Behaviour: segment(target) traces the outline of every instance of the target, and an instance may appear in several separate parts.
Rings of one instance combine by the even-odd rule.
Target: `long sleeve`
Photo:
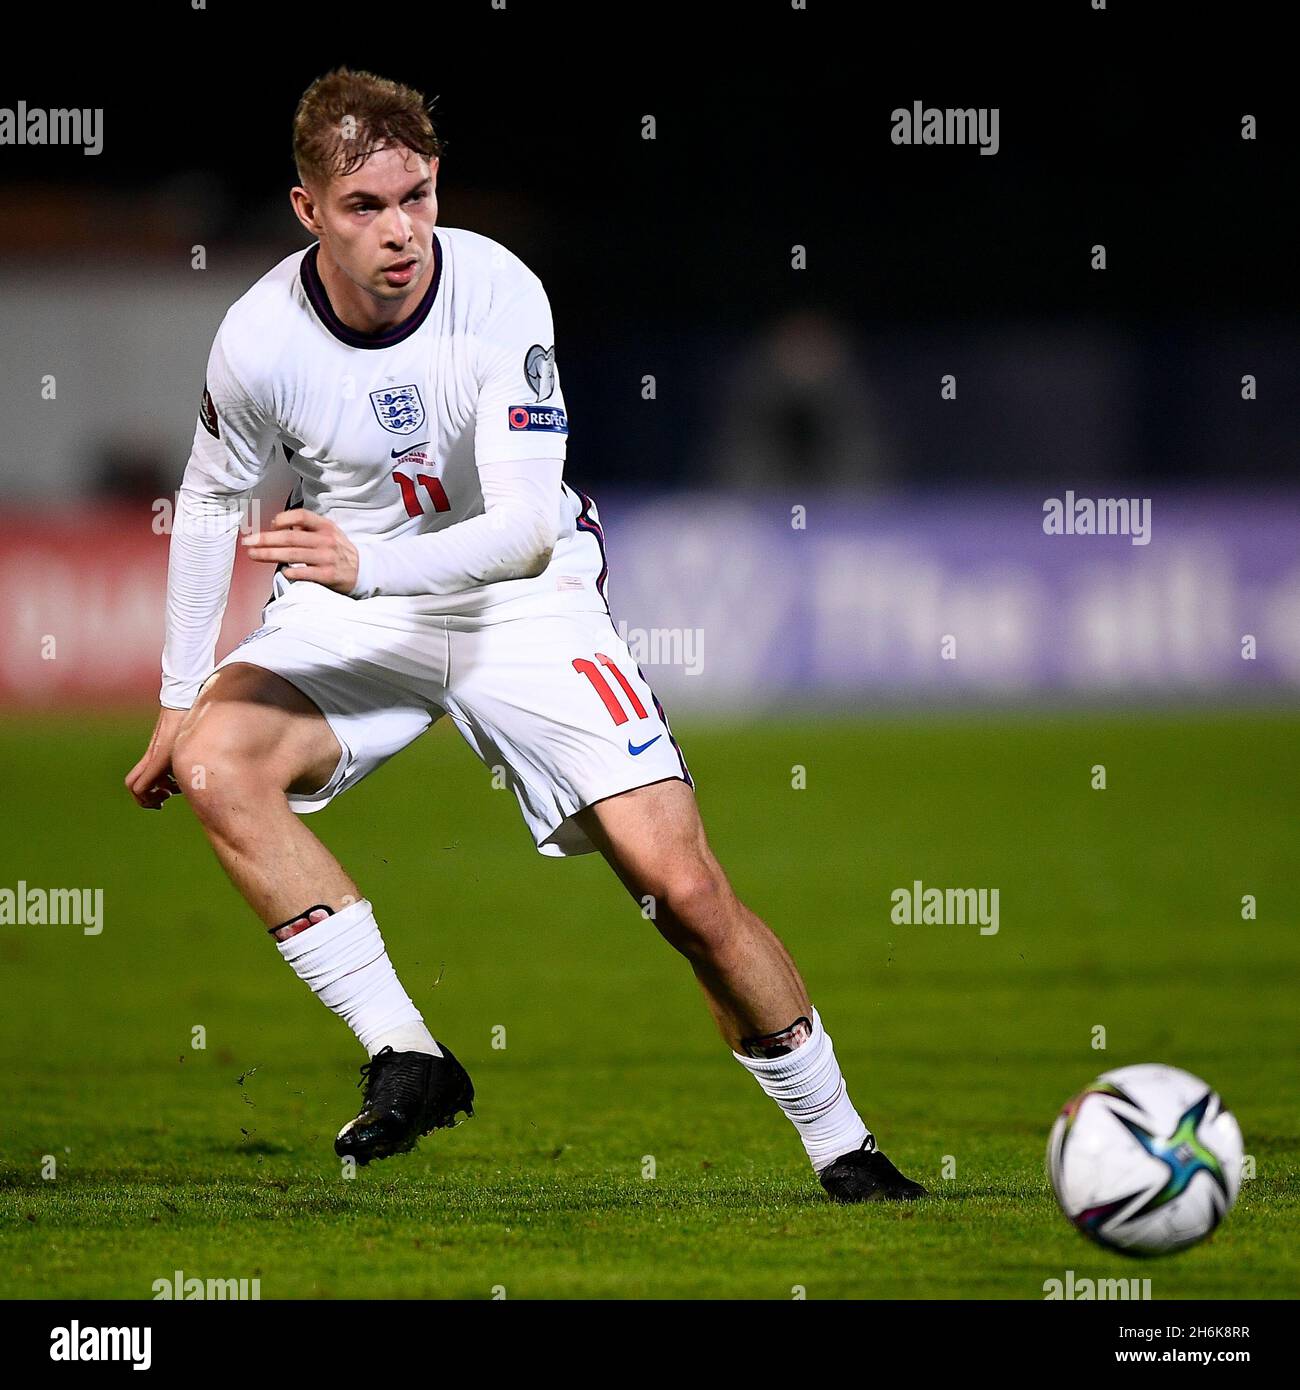
[[[165,632],[160,703],[167,708],[191,707],[203,681],[212,670],[215,647],[228,597],[240,520],[244,507],[268,462],[279,432],[248,395],[225,359],[219,330],[210,355],[207,378],[192,450],[177,498],[170,543]]]
[[[243,501],[243,497],[211,497],[183,483],[177,497],[170,547],[165,631],[160,702],[165,707],[183,709],[191,707],[203,680],[212,669],[216,642],[227,602]]]
[[[486,511],[437,532],[387,539],[355,539],[359,554],[358,577],[351,596],[450,594],[495,582],[539,575],[549,562],[558,535],[563,459],[535,458],[480,464],[478,469]]]

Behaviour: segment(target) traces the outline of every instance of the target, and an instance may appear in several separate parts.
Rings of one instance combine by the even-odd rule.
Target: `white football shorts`
[[[329,783],[311,795],[288,794],[292,809],[303,814],[322,809],[447,715],[485,765],[503,768],[539,852],[550,857],[584,854],[596,848],[572,818],[577,811],[619,792],[675,777],[695,786],[663,711],[607,611],[560,607],[493,621],[487,617],[398,615],[309,583],[290,584],[279,577],[275,587],[283,592],[263,610],[262,624],[215,667],[246,663],[265,668],[292,683],[319,707],[343,750]]]

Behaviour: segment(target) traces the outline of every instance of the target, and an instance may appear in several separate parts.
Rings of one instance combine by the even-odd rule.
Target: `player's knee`
[[[245,803],[259,792],[278,790],[270,761],[258,757],[227,718],[215,716],[182,732],[176,743],[172,759],[173,775],[200,820],[209,821],[222,815],[233,803]]]

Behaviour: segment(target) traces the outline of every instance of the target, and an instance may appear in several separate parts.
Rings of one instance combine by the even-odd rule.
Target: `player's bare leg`
[[[363,1163],[410,1149],[422,1133],[452,1124],[458,1112],[472,1113],[473,1088],[467,1074],[445,1046],[436,1043],[391,965],[369,903],[333,855],[290,808],[286,792],[313,793],[332,778],[343,750],[317,707],[285,679],[252,664],[233,664],[218,671],[180,726],[172,755],[172,771],[229,877],[273,935],[284,958],[322,1001],[350,1025],[372,1059],[362,1069],[367,1085],[362,1111],[337,1136],[335,1151]]]
[[[324,904],[336,912],[360,899],[358,888],[333,855],[290,808],[285,792],[309,793],[323,787],[332,776],[342,753],[337,739],[315,705],[286,680],[251,664],[236,664],[218,670],[182,723],[173,754],[173,772],[231,881],[270,930],[295,917],[305,905]]]
[[[788,951],[772,931],[738,899],[709,846],[692,791],[684,782],[670,779],[600,801],[576,817],[637,902],[652,899],[655,924],[663,936],[690,962],[723,1038],[734,1051],[743,1051],[744,1040],[778,1032],[798,1016],[811,1014],[807,990]]]
[[[663,936],[690,962],[722,1037],[735,1055],[794,1123],[823,1186],[838,1201],[921,1197],[925,1189],[904,1177],[875,1147],[874,1139],[851,1104],[833,1050],[793,960],[775,934],[738,898],[709,846],[693,791],[685,782],[673,778],[598,801],[577,815],[579,822],[638,904],[652,903],[655,923]]]

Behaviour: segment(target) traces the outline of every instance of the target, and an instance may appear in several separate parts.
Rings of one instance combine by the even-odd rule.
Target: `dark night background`
[[[391,75],[425,91],[447,146],[440,175],[440,221],[497,236],[541,274],[551,298],[574,433],[570,470],[583,481],[668,486],[707,481],[721,466],[733,382],[748,375],[746,354],[788,313],[812,313],[832,330],[871,403],[875,481],[912,488],[1000,479],[1053,487],[1060,476],[1267,482],[1290,476],[1300,412],[1294,312],[1297,307],[1294,84],[1269,70],[1282,42],[1271,8],[1112,5],[914,7],[905,21],[814,1],[805,13],[781,3],[620,6],[511,3],[503,14],[479,0],[396,11],[216,4],[196,13],[185,3],[57,20],[77,42],[10,49],[2,73],[6,104],[104,106],[105,152],[3,148],[0,159],[7,209],[0,238],[0,271],[54,273],[69,260],[151,274],[206,245],[210,273],[240,255],[246,283],[303,242],[287,206],[290,119],[299,93],[314,76],[341,62]],[[917,100],[936,106],[999,106],[1001,152],[891,145],[890,110]],[[826,422],[796,399],[775,407],[761,428],[788,441],[792,469]],[[1237,407],[1241,372],[1256,372],[1264,388],[1245,421]],[[947,371],[963,383],[958,402],[941,403],[935,383]],[[1093,273],[1087,248],[1105,242],[1111,266]],[[640,401],[642,374],[657,376],[658,402]],[[1258,117],[1259,139],[1239,139],[1242,113]],[[789,269],[792,244],[808,247],[808,269]],[[644,114],[657,117],[657,140],[639,138]],[[182,346],[200,367],[207,342]],[[1113,390],[1099,430],[1098,401]]]

